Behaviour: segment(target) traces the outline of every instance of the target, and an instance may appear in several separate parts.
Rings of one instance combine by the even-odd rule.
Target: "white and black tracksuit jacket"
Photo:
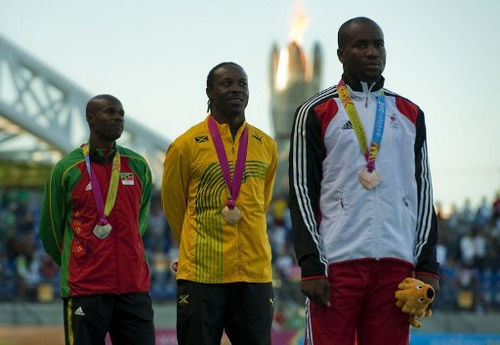
[[[366,190],[358,181],[358,172],[366,163],[353,128],[334,86],[319,93],[297,108],[291,136],[289,163],[290,191],[290,208],[292,217],[294,244],[303,279],[327,276],[328,264],[366,258],[392,258],[406,261],[414,265],[416,272],[438,274],[439,265],[436,261],[437,223],[433,205],[431,178],[429,168],[424,115],[420,108],[410,101],[383,88],[384,78],[370,86],[363,82],[355,86],[347,85],[348,89],[365,130],[368,145],[371,141],[376,111],[377,99],[384,90],[386,106],[384,134],[374,166],[381,177],[381,183],[373,190]]]

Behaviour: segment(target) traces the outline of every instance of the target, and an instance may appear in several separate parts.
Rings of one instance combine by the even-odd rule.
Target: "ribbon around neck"
[[[227,156],[224,147],[220,133],[215,120],[212,116],[209,116],[208,121],[208,126],[217,154],[222,173],[230,194],[230,198],[227,203],[227,205],[230,209],[234,208],[236,200],[239,194],[242,181],[246,161],[248,144],[248,128],[246,125],[240,137],[237,157],[233,176],[232,180]]]
[[[103,225],[107,224],[107,218],[114,206],[116,199],[120,169],[120,155],[118,149],[117,149],[112,162],[112,168],[108,190],[106,198],[106,203],[104,204],[100,185],[96,176],[93,172],[89,156],[89,144],[87,143],[82,146],[84,156],[87,170],[91,181],[91,185],[97,208],[99,218],[98,223],[99,225]]]
[[[385,120],[385,98],[383,89],[377,100],[377,104],[375,122],[370,147],[368,150],[365,131],[363,126],[348,90],[342,78],[337,87],[338,93],[348,117],[351,122],[359,143],[362,152],[367,162],[366,166],[369,172],[372,172],[375,168],[375,162],[383,136]]]

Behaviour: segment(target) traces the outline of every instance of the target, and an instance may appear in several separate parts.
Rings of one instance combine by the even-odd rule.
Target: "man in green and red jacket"
[[[117,145],[115,141],[122,135],[124,123],[124,112],[121,102],[112,95],[97,95],[87,103],[86,116],[90,131],[89,142],[74,150],[56,164],[46,184],[40,224],[40,235],[47,252],[61,268],[61,295],[64,301],[64,320],[66,345],[104,345],[105,336],[108,331],[114,344],[154,345],[153,311],[149,294],[150,285],[149,270],[142,239],[148,223],[151,189],[151,172],[144,158],[131,150]]]

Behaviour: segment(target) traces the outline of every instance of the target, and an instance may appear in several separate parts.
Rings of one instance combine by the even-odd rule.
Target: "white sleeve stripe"
[[[319,234],[317,228],[317,224],[311,202],[308,194],[307,183],[306,134],[306,122],[308,113],[312,106],[317,102],[332,96],[336,87],[331,87],[318,94],[302,105],[298,112],[294,128],[294,139],[291,144],[293,148],[293,157],[292,155],[293,165],[298,168],[293,169],[293,183],[297,198],[298,205],[305,224],[318,250],[320,261],[325,265],[325,275],[328,275],[328,262],[320,247]]]
[[[417,236],[415,250],[415,256],[418,258],[422,251],[424,246],[427,242],[429,237],[432,225],[432,210],[433,206],[432,193],[432,188],[428,163],[426,142],[424,142],[421,150],[422,154],[421,164],[422,168],[422,172],[420,177],[421,181],[420,199],[418,205],[417,232]]]
[[[422,172],[420,178],[421,185],[420,196],[418,206],[417,230],[417,234],[415,252],[416,258],[420,255],[427,236],[426,231],[427,226],[426,221],[427,207],[427,184],[428,182],[426,178],[427,171],[426,160],[426,154],[425,145],[424,145],[421,152],[422,154],[421,162]]]
[[[305,224],[319,250],[319,243],[318,239],[319,235],[315,229],[317,226],[308,193],[307,184],[307,162],[305,158],[306,154],[305,150],[306,142],[305,123],[307,119],[307,114],[312,104],[308,103],[301,108],[297,116],[294,137],[294,141],[293,145],[294,149],[293,159],[294,165],[298,168],[293,170],[293,177],[295,192],[296,190],[298,204]]]

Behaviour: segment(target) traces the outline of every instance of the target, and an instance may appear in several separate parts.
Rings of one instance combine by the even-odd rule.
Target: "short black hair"
[[[213,85],[213,76],[215,72],[218,68],[223,67],[227,65],[232,65],[237,67],[243,70],[243,68],[239,65],[237,63],[231,62],[222,62],[213,67],[210,71],[207,77],[206,87],[212,87]]]
[[[338,31],[338,48],[343,49],[346,43],[346,37],[348,29],[351,25],[359,22],[363,22],[370,23],[380,28],[378,24],[376,22],[369,18],[365,17],[356,17],[348,20],[341,25]]]
[[[93,97],[89,100],[86,106],[86,114],[89,113],[91,113],[93,110],[93,105],[96,100],[104,99],[109,101],[116,102],[121,104],[121,102],[119,99],[112,95],[108,94],[101,94]]]

